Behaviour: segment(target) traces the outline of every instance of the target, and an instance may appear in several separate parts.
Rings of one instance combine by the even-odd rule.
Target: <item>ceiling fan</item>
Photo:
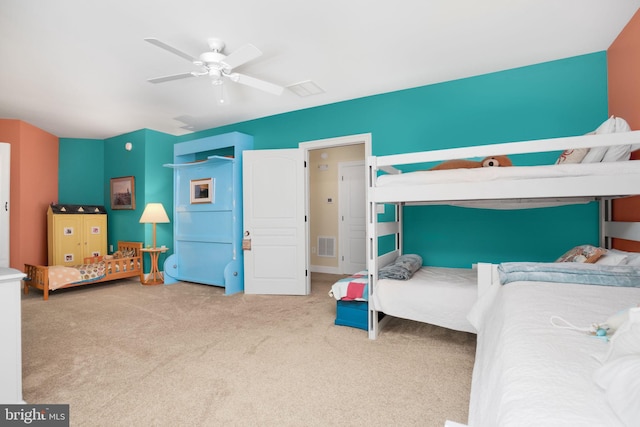
[[[159,83],[186,78],[195,77],[210,76],[213,85],[218,86],[222,85],[225,79],[261,90],[276,95],[281,95],[284,89],[283,87],[263,80],[232,71],[237,67],[257,58],[262,55],[262,51],[250,44],[246,44],[228,55],[223,52],[225,44],[222,40],[215,38],[207,39],[210,50],[201,54],[196,58],[155,38],[145,38],[144,40],[150,43],[192,62],[195,66],[200,67],[200,71],[195,71],[147,79],[152,83]]]

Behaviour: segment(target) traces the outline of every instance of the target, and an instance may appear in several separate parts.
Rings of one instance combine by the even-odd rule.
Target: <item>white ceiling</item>
[[[93,138],[102,139],[145,128],[176,135],[305,108],[606,50],[638,9],[640,0],[324,0],[312,3],[302,0],[175,0],[0,0],[0,117],[20,119],[60,137]],[[206,77],[151,84],[147,78],[197,70],[190,62],[142,40],[152,36],[195,57],[207,49],[207,38],[216,37],[225,40],[228,53],[250,42],[263,52],[263,56],[235,70],[284,86],[310,79],[326,91],[322,94],[303,98],[286,89],[280,97],[227,81],[231,104],[224,107],[216,105],[212,86]]]

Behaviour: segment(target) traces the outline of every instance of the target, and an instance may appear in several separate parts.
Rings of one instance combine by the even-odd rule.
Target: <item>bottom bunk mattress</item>
[[[477,299],[477,270],[471,269],[436,267],[422,267],[408,280],[400,280],[382,279],[378,280],[373,293],[372,303],[375,310],[392,316],[431,324],[455,330],[473,333],[477,332],[466,317]]]

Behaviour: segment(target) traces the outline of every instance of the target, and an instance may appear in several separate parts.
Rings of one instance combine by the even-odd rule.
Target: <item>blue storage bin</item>
[[[338,300],[337,303],[335,325],[346,326],[367,330],[368,330],[368,301],[346,301]]]

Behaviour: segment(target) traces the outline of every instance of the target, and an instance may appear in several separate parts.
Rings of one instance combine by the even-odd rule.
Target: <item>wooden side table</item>
[[[150,257],[151,265],[151,269],[148,278],[144,281],[140,282],[144,285],[156,285],[164,283],[163,274],[159,271],[158,262],[160,254],[169,250],[165,247],[160,248],[145,248],[141,249],[142,253],[148,253]]]

